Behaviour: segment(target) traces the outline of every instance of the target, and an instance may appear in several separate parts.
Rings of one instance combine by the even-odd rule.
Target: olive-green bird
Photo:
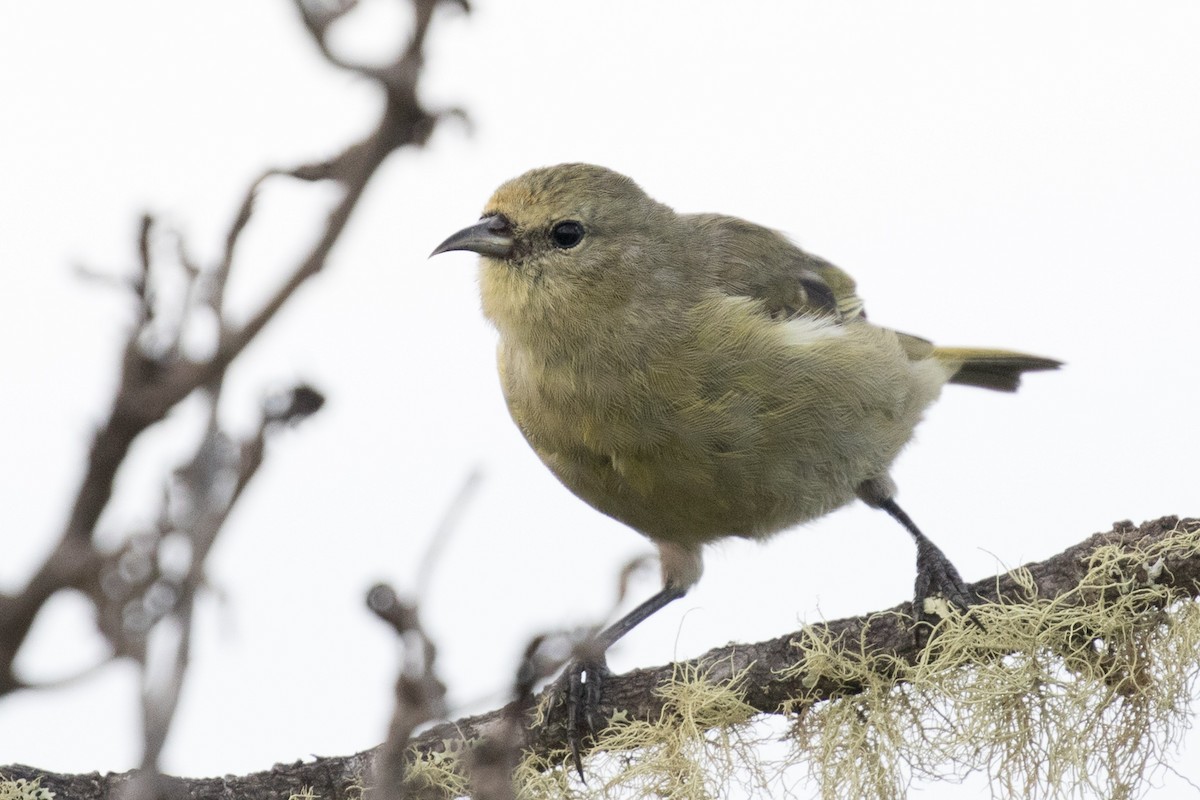
[[[451,236],[434,250],[478,252],[483,311],[499,330],[498,369],[511,416],[542,461],[571,491],[602,512],[646,535],[659,550],[664,588],[597,636],[600,652],[657,610],[683,595],[702,575],[702,545],[728,536],[761,539],[860,499],[899,520],[917,542],[916,616],[924,615],[926,599],[939,594],[962,608],[973,601],[953,565],[897,505],[889,468],[946,382],[1013,392],[1023,372],[1058,368],[1059,361],[1003,350],[942,347],[868,322],[852,278],[835,266],[802,250],[773,230],[736,218],[713,214],[682,215],[647,196],[631,178],[585,163],[534,169],[500,186],[487,204],[480,222]],[[579,724],[578,707],[597,703],[604,666],[600,660],[570,667],[572,728]]]

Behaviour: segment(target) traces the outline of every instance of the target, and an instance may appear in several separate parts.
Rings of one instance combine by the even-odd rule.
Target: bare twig
[[[438,524],[422,557],[417,571],[416,596],[420,598],[427,597],[436,566],[444,548],[456,529],[471,500],[479,489],[483,479],[483,472],[476,466],[470,471],[444,511],[441,519]]]
[[[420,624],[416,606],[402,602],[391,587],[380,583],[371,589],[367,598],[368,607],[381,619],[390,625],[404,644],[403,666],[395,686],[395,705],[386,741],[377,749],[373,765],[374,796],[382,800],[402,800],[405,795],[405,780],[408,762],[407,751],[413,733],[417,727],[445,715],[445,687],[435,673],[436,649]]]
[[[518,794],[514,781],[514,773],[524,754],[528,728],[538,702],[534,690],[538,685],[558,672],[576,651],[580,642],[580,636],[562,633],[537,636],[527,645],[516,673],[511,701],[500,710],[496,724],[488,726],[480,739],[469,751],[465,760],[465,766],[476,800],[515,800]]]
[[[470,751],[466,766],[475,800],[515,800],[517,795],[513,782],[513,773],[520,761],[522,754],[526,721],[534,706],[534,689],[537,684],[554,673],[562,665],[560,661],[547,659],[545,655],[546,636],[537,636],[527,645],[516,674],[511,702],[507,705],[497,725]]]
[[[224,250],[214,265],[195,264],[180,235],[174,236],[173,265],[165,264],[154,244],[160,228],[152,214],[143,215],[138,229],[136,275],[129,281],[136,303],[134,322],[124,347],[118,384],[105,421],[97,428],[83,476],[56,545],[20,592],[0,594],[0,696],[26,686],[12,667],[39,611],[50,597],[67,587],[83,590],[97,607],[99,624],[115,655],[146,662],[146,638],[153,627],[168,621],[179,628],[179,637],[165,655],[165,682],[144,686],[146,731],[144,767],[152,771],[165,739],[188,660],[192,599],[203,581],[203,564],[234,505],[264,459],[268,432],[295,423],[319,409],[324,398],[309,386],[299,386],[264,406],[259,431],[238,444],[220,430],[216,414],[226,371],[308,279],[321,270],[369,182],[385,159],[397,148],[423,145],[441,116],[423,109],[416,92],[428,24],[441,0],[411,0],[417,22],[414,35],[392,69],[355,67],[332,55],[324,40],[329,26],[353,5],[345,2],[322,13],[319,3],[296,0],[306,27],[329,62],[378,84],[386,97],[385,108],[373,131],[332,158],[293,168],[268,170],[250,184],[226,235]],[[225,291],[236,264],[237,245],[252,219],[257,191],[269,177],[332,181],[343,191],[314,246],[241,326],[225,316]],[[199,391],[205,395],[210,419],[192,461],[177,471],[165,490],[157,526],[132,537],[116,553],[105,555],[93,543],[96,524],[113,496],[114,479],[135,440],[186,398]],[[217,317],[218,339],[212,354],[190,359],[179,345],[196,311],[205,306]],[[165,314],[155,280],[173,266],[187,283],[180,314]],[[183,567],[170,575],[159,564],[163,548],[182,544],[187,553]],[[158,329],[165,317],[174,328]]]

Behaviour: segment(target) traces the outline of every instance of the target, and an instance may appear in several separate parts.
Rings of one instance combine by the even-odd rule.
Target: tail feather
[[[1011,351],[971,348],[936,347],[933,351],[933,357],[953,368],[957,364],[957,369],[948,382],[1002,391],[1013,392],[1018,388],[1023,372],[1059,369],[1063,362],[1052,359]]]

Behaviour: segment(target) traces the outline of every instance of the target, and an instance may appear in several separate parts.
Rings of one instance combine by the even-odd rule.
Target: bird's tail
[[[1002,391],[1013,392],[1018,388],[1021,375],[1025,372],[1057,369],[1063,363],[1056,360],[1018,352],[992,349],[935,347],[932,354],[934,358],[952,368],[958,367],[948,382]]]

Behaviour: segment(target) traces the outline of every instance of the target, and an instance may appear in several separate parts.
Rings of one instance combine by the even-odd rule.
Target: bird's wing
[[[857,295],[854,280],[838,267],[797,247],[776,231],[734,217],[706,214],[689,217],[707,245],[706,257],[715,270],[715,276],[721,288],[730,295],[749,297],[760,302],[765,312],[775,319],[787,319],[799,316],[835,316],[839,322],[865,317],[863,302]]]

